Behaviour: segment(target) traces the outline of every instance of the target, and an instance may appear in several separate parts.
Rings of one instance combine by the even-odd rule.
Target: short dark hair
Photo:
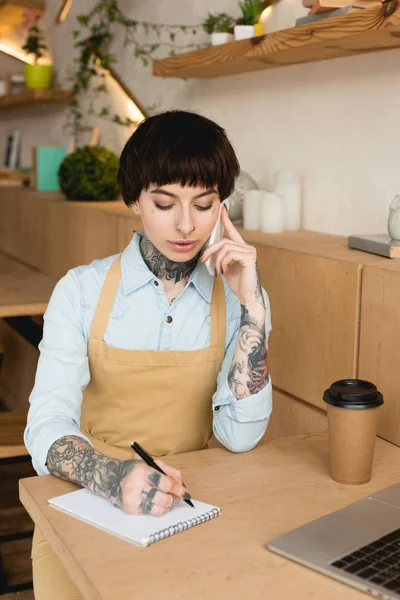
[[[129,206],[137,201],[143,189],[148,189],[151,184],[161,186],[176,183],[181,185],[198,186],[208,188],[217,187],[221,201],[227,198],[234,190],[234,185],[240,169],[234,149],[228,139],[224,129],[214,122],[195,113],[177,110],[162,113],[151,117],[142,122],[126,143],[121,155],[118,179],[124,203]]]

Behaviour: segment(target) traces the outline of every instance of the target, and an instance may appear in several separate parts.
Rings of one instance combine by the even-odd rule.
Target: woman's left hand
[[[256,249],[245,242],[233,224],[229,217],[228,212],[224,206],[221,214],[221,218],[225,232],[225,236],[222,240],[211,245],[204,252],[201,261],[204,262],[213,255],[216,254],[216,274],[223,274],[229,287],[232,291],[239,299],[242,305],[248,306],[260,301],[262,294],[257,265],[257,254]]]

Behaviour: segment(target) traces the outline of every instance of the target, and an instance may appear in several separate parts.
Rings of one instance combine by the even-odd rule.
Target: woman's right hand
[[[65,436],[55,441],[50,448],[47,457],[47,466],[51,474],[66,480],[76,483],[109,500],[113,505],[117,506],[129,514],[150,514],[160,516],[168,510],[187,493],[183,485],[180,471],[169,466],[159,460],[155,461],[167,475],[163,475],[140,460],[132,460],[120,461],[107,456],[96,450],[84,439],[78,436]]]
[[[120,461],[118,470],[122,476],[119,482],[119,488],[116,501],[113,493],[110,499],[127,513],[132,515],[149,514],[156,516],[161,516],[180,500],[187,491],[182,484],[181,472],[167,465],[159,459],[155,461],[167,475],[163,475],[140,460],[130,460],[126,461]]]

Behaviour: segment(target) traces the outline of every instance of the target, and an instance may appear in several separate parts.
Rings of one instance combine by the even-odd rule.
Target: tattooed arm
[[[106,456],[92,448],[87,441],[77,436],[65,436],[53,443],[49,450],[46,463],[50,473],[62,479],[76,483],[103,497],[107,498],[112,504],[131,514],[137,514],[150,513],[154,515],[161,515],[173,505],[177,498],[182,498],[187,492],[182,484],[180,472],[158,461],[168,476],[162,475],[139,460],[133,460],[119,461]]]
[[[245,305],[241,304],[241,319],[236,348],[228,375],[228,384],[231,390],[238,400],[259,392],[268,382],[268,371],[265,330],[266,310],[260,280],[259,273],[257,268],[258,287],[253,302],[249,302]]]

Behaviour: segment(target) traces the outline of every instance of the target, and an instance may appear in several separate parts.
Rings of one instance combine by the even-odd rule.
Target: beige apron
[[[81,429],[97,450],[116,459],[125,460],[136,457],[128,444],[132,440],[137,441],[154,456],[159,456],[202,449],[206,447],[212,433],[212,415],[211,400],[217,384],[217,376],[223,363],[225,346],[226,310],[222,278],[215,278],[211,306],[210,346],[204,349],[187,351],[129,350],[109,346],[103,341],[121,276],[121,257],[119,256],[113,263],[106,277],[94,316],[90,333],[88,351],[91,379],[85,390],[81,412]],[[41,532],[36,527],[32,551],[35,600],[80,600],[81,596]]]

